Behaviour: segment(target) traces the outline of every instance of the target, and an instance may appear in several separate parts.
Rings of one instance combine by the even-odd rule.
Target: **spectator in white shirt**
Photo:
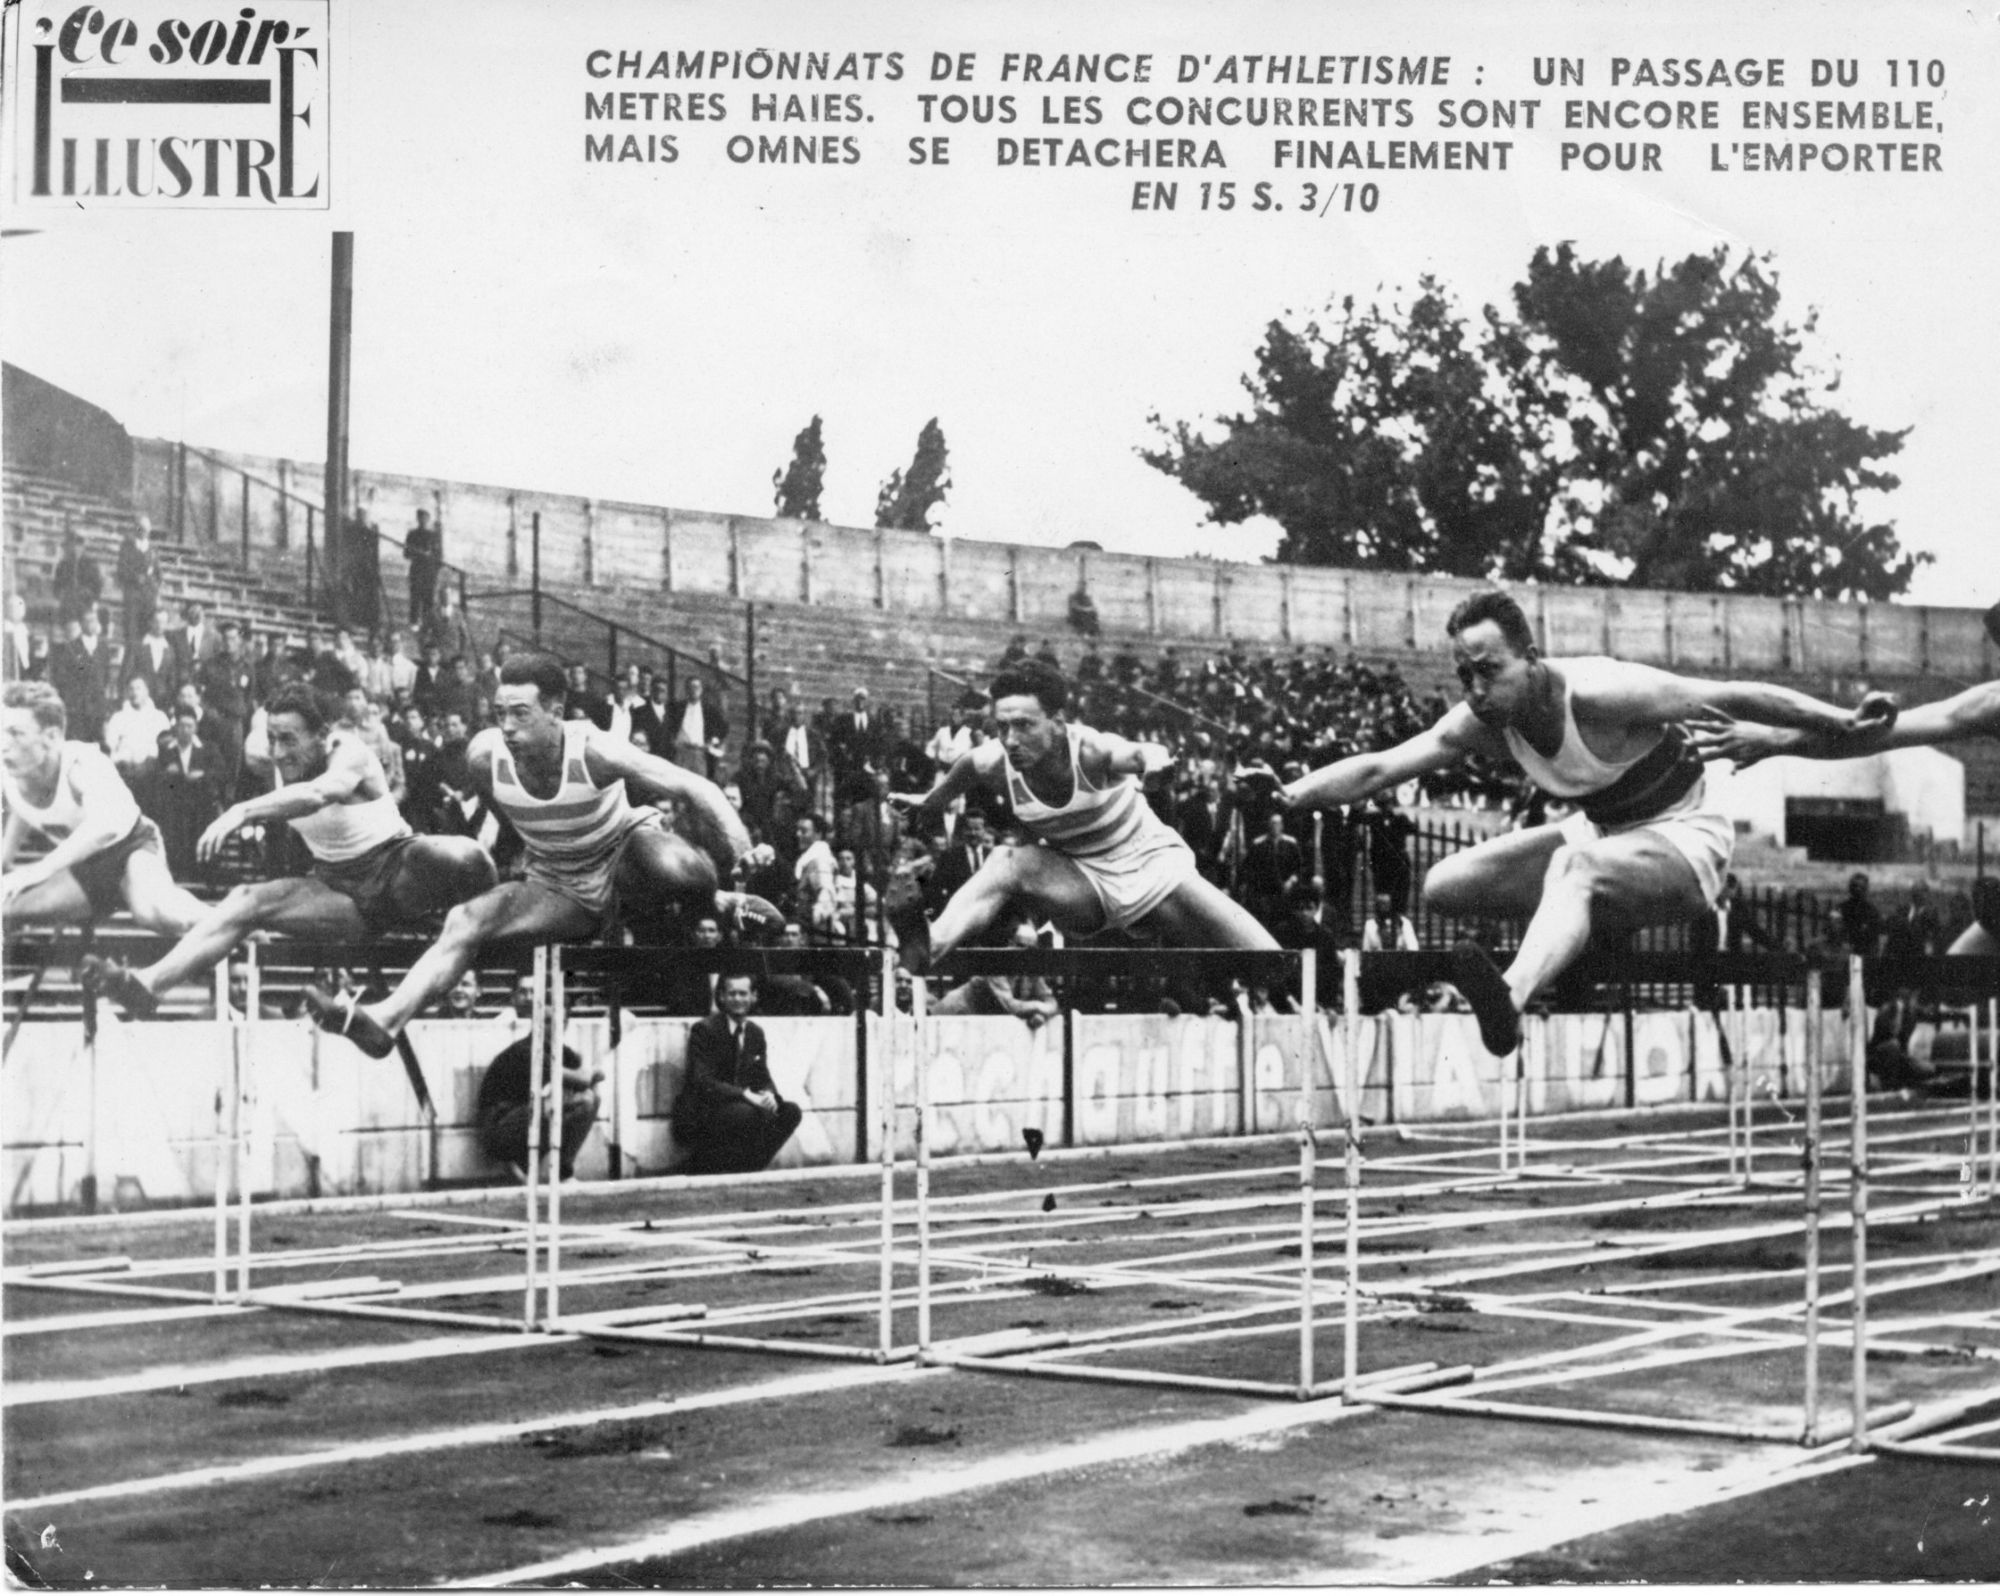
[[[816,933],[829,933],[835,928],[837,908],[835,882],[837,863],[830,847],[820,835],[816,816],[799,816],[795,832],[798,849],[794,870],[796,884],[795,899],[797,916]]]
[[[1375,895],[1375,910],[1364,922],[1360,949],[1365,952],[1390,951],[1390,944],[1384,940],[1385,929],[1394,934],[1393,951],[1420,952],[1418,936],[1412,920],[1407,914],[1395,914],[1392,898],[1384,892]]]
[[[146,681],[139,676],[128,682],[126,702],[107,719],[103,736],[104,744],[114,763],[129,783],[150,773],[156,767],[159,741],[172,728],[168,717],[154,702]]]

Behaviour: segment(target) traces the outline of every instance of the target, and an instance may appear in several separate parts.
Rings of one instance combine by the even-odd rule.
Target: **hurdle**
[[[1823,972],[1801,959],[1774,965],[1772,955],[1739,955],[1726,965],[1713,956],[1643,955],[1671,973],[1656,978],[1682,984],[1714,968],[1730,974],[1737,987],[1781,969],[1805,989],[1805,1130],[1798,1181],[1806,1248],[1804,1323],[1806,1374],[1804,1409],[1797,1429],[1783,1432],[1771,1425],[1701,1425],[1701,1421],[1652,1420],[1647,1416],[1487,1401],[1474,1392],[1460,1398],[1424,1395],[1425,1385],[1462,1382],[1473,1372],[1416,1364],[1362,1374],[1358,1363],[1363,1306],[1381,1306],[1385,1293],[1369,1293],[1361,1267],[1364,1187],[1363,1044],[1365,1029],[1358,1001],[1363,968],[1423,973],[1431,954],[1344,954],[1340,979],[1345,1000],[1330,1076],[1314,1079],[1314,995],[1317,973],[1308,954],[1253,954],[1252,959],[1278,960],[1287,977],[1296,969],[1301,997],[1300,1071],[1295,1096],[1296,1191],[1262,1206],[1280,1210],[1295,1205],[1299,1241],[1297,1262],[1225,1271],[1228,1291],[1249,1290],[1251,1306],[1202,1317],[1213,1325],[1228,1320],[1283,1334],[1287,1317],[1295,1318],[1299,1356],[1293,1379],[1237,1380],[1141,1369],[1091,1368],[1035,1353],[1110,1346],[1140,1329],[1178,1333],[1184,1320],[1159,1321],[1070,1337],[1014,1337],[1000,1345],[991,1337],[953,1339],[936,1334],[944,1312],[973,1298],[967,1289],[940,1288],[940,1276],[966,1267],[973,1252],[944,1233],[949,1217],[964,1218],[963,1201],[938,1191],[932,1065],[938,1024],[921,995],[908,1019],[894,1012],[893,963],[880,951],[759,952],[674,956],[747,970],[824,967],[827,960],[849,960],[864,973],[879,971],[883,987],[878,1066],[868,1083],[876,1097],[857,1107],[857,1123],[881,1132],[874,1153],[881,1175],[879,1215],[870,1214],[878,1240],[873,1248],[851,1244],[773,1249],[778,1258],[826,1258],[875,1273],[876,1291],[842,1297],[841,1306],[867,1302],[875,1309],[874,1334],[862,1348],[815,1344],[777,1334],[733,1332],[766,1329],[757,1320],[805,1316],[801,1309],[833,1299],[729,1310],[727,1327],[669,1329],[665,1319],[706,1315],[685,1303],[665,1303],[643,1310],[647,1324],[615,1324],[578,1310],[571,1286],[595,1284],[566,1257],[580,1237],[594,1239],[633,1228],[580,1224],[563,1214],[563,1195],[549,1144],[551,1114],[537,1114],[532,1184],[520,1222],[471,1247],[495,1250],[526,1243],[522,1273],[515,1279],[523,1302],[521,1316],[452,1314],[416,1307],[423,1294],[402,1294],[373,1276],[323,1283],[309,1290],[269,1284],[275,1255],[254,1259],[250,1247],[250,1130],[255,1111],[259,981],[255,944],[247,950],[248,1012],[235,1028],[217,1099],[217,1252],[215,1301],[362,1317],[446,1323],[520,1332],[524,1328],[640,1342],[975,1368],[998,1373],[1047,1374],[1052,1378],[1218,1391],[1295,1400],[1335,1397],[1358,1404],[1394,1396],[1435,1411],[1524,1417],[1758,1439],[1785,1439],[1821,1444],[1818,1353],[1826,1337],[1821,1292],[1820,1223],[1825,1195],[1820,1164],[1826,1130],[1820,1097],[1833,1040],[1822,1024]],[[1868,1352],[1885,1344],[1868,1322],[1868,1225],[1935,1209],[1936,1201],[1875,1212],[1869,1159],[1889,1146],[1894,1166],[1898,1121],[1891,1120],[1885,1144],[1870,1123],[1866,1078],[1867,1013],[1862,965],[1849,964],[1848,1073],[1853,1084],[1850,1164],[1860,1177],[1849,1182],[1849,1221],[1857,1227],[1854,1287],[1855,1412],[1832,1438],[1861,1451],[1890,1422],[1896,1406],[1869,1408],[1865,1385]],[[561,1038],[573,1008],[565,977],[593,972],[613,974],[637,960],[658,960],[659,950],[548,948],[536,957],[540,1058],[531,1053],[534,1100],[548,1111],[559,1101]],[[1533,1064],[1549,1079],[1551,1045],[1548,1023],[1537,1016],[1527,1026],[1528,1045],[1503,1065],[1499,1080],[1507,1177],[1520,1181],[1553,1181],[1562,1171],[1531,1151],[1526,1124]],[[1973,1047],[1974,1066],[1966,1116],[1950,1108],[1950,1138],[1965,1129],[1975,1196],[1982,1167],[1988,1196],[1994,1185],[1996,1087],[1990,1067],[1994,1031],[1989,1019],[1984,1046],[1990,1064],[1985,1093],[1979,1090],[1979,1045]],[[1061,1263],[1032,1266],[1033,1275],[1063,1274],[1121,1284],[1182,1283],[1191,1265],[1174,1261],[1172,1274],[1145,1264],[1079,1262],[1070,1270]],[[1314,1366],[1314,1336],[1331,1327],[1332,1309],[1326,1289],[1333,1268],[1343,1268],[1341,1377],[1327,1381]],[[1342,1128],[1342,1184],[1338,1198],[1320,1167],[1321,1133],[1331,1123],[1315,1105],[1315,1089],[1335,1083]],[[982,953],[996,971],[1022,973],[1026,961],[1043,960],[1049,973],[1070,973],[1094,959],[1120,959],[1129,967],[1132,956],[1073,950],[1055,954]],[[1958,960],[1932,979],[1957,986],[1982,984],[2000,990],[2000,962]],[[1392,1188],[1412,1195],[1495,1186],[1491,1165],[1446,1183]],[[898,1131],[906,1116],[912,1116],[909,1161],[917,1181],[910,1200],[898,1199]],[[1340,1202],[1345,1223],[1345,1245],[1338,1264],[1321,1231],[1321,1204]],[[701,1229],[682,1229],[641,1245],[728,1251]],[[1751,1201],[1778,1205],[1791,1197],[1791,1184],[1773,1173],[1768,1143],[1763,1191]],[[1243,963],[1243,954],[1143,954],[1153,964],[1179,959],[1216,967]],[[1719,1197],[1748,1185],[1733,1167],[1722,1182],[1710,1175],[1691,1195]],[[1718,1315],[1713,1323],[1725,1327],[1787,1317],[1783,1312],[1761,1308]],[[1711,1230],[1696,1238],[1698,1245],[1745,1235],[1793,1233],[1783,1222],[1774,1227]],[[1418,1234],[1418,1221],[1374,1220],[1371,1236]],[[917,1334],[902,1346],[896,1340],[897,1315],[914,1309]],[[911,1069],[912,1101],[898,1104],[898,1062],[906,1058]],[[1031,1268],[1009,1264],[992,1276],[1000,1284],[1021,1284]],[[1618,1177],[1636,1182],[1669,1180],[1656,1163]],[[1224,1172],[1218,1178],[1236,1180],[1289,1173],[1281,1168]],[[1250,1070],[1238,1077],[1244,1089],[1259,1087],[1253,1049]],[[317,1290],[350,1291],[360,1300],[315,1299]],[[915,1271],[915,1286],[896,1289],[897,1268]],[[1767,1337],[1772,1347],[1789,1348],[1796,1341],[1790,1333]],[[370,1260],[391,1256],[395,1247],[370,1245]],[[1632,980],[1633,959],[1619,964],[1616,979]],[[1440,1229],[1464,1225],[1464,1215],[1453,1215]],[[1737,1052],[1738,1065],[1747,1065],[1749,1049]],[[1001,1207],[999,1201],[980,1198],[980,1206]],[[1884,1291],[1898,1289],[1894,1270]],[[1371,1254],[1371,1268],[1379,1264],[1379,1245]],[[1396,1162],[1389,1158],[1375,1161],[1385,1170]],[[1672,1134],[1705,1137],[1711,1130]],[[1268,1253],[1271,1238],[1257,1242]]]
[[[535,982],[531,1066],[535,1084],[537,1150],[530,1167],[528,1211],[520,1233],[526,1251],[523,1328],[600,1340],[743,1351],[883,1364],[917,1361],[918,1345],[895,1342],[897,1237],[895,1210],[897,1104],[894,1059],[902,1029],[896,1022],[893,954],[857,948],[694,950],[555,946],[536,949],[538,976]],[[881,974],[883,1056],[876,1072],[881,1200],[872,1302],[877,1330],[869,1346],[828,1344],[769,1334],[733,1332],[795,1312],[795,1304],[750,1305],[721,1312],[705,1304],[670,1303],[620,1312],[621,1322],[561,1309],[561,1249],[566,1235],[632,1235],[634,1225],[577,1228],[562,1221],[559,1167],[546,1145],[560,1091],[561,1026],[567,1023],[567,982],[572,975],[596,974],[616,979],[636,966],[655,964],[665,953],[692,973],[760,975],[829,972],[851,977],[863,992],[872,971]],[[788,1256],[859,1266],[864,1260],[855,1248],[772,1248]],[[710,1245],[701,1232],[665,1232],[650,1240],[655,1247]],[[926,1308],[921,1267],[915,1301],[922,1341]],[[717,1328],[673,1328],[674,1321],[718,1319]],[[868,1105],[857,1102],[857,1126],[865,1125]]]
[[[1017,1376],[1234,1394],[1298,1401],[1327,1399],[1360,1400],[1374,1389],[1418,1389],[1467,1377],[1468,1369],[1445,1370],[1429,1361],[1361,1374],[1350,1357],[1336,1380],[1316,1378],[1314,1341],[1323,1322],[1317,1297],[1318,1138],[1314,1103],[1317,961],[1312,951],[1146,950],[1143,954],[1085,948],[1081,950],[957,950],[942,965],[951,975],[1071,974],[1096,965],[1124,969],[1141,956],[1149,970],[1273,977],[1272,990],[1295,977],[1299,999],[1296,1022],[1300,1072],[1291,1137],[1297,1152],[1296,1195],[1298,1265],[1288,1286],[1261,1287],[1258,1305],[1222,1309],[1181,1320],[1151,1320],[1103,1329],[1021,1337],[1003,1334],[939,1341],[928,1318],[919,1324],[920,1363]],[[1296,1370],[1292,1380],[1252,1379],[1060,1361],[1062,1352],[1117,1351],[1121,1341],[1174,1340],[1178,1329],[1193,1334],[1236,1333],[1195,1328],[1272,1319],[1271,1333],[1281,1333],[1285,1315],[1296,1317]],[[934,1021],[919,1010],[915,1150],[920,1315],[934,1298],[930,1275],[938,1252],[927,1237],[937,1218],[930,1184],[930,1068],[935,1048]],[[1054,1264],[1035,1269],[1042,1277],[1088,1284],[1193,1286],[1239,1295],[1255,1283],[1168,1271],[1142,1260],[1133,1262]],[[1342,1075],[1336,1091],[1348,1141],[1349,1190],[1357,1189],[1360,1140],[1359,1027],[1350,1002],[1340,1052]],[[1258,1092],[1255,1052],[1246,1034],[1239,1041],[1239,1090]],[[1246,1171],[1215,1176],[1159,1177],[1151,1184],[1169,1186],[1206,1178],[1245,1179]],[[975,1255],[955,1246],[951,1255],[962,1265]],[[1280,1209],[1282,1195],[1265,1204],[1261,1199],[1236,1200]],[[1239,1103],[1239,1123],[1250,1119],[1248,1103]]]
[[[1801,1421],[1793,1431],[1766,1424],[1731,1424],[1639,1414],[1484,1400],[1478,1387],[1464,1394],[1382,1393],[1381,1406],[1559,1423],[1819,1445],[1822,1437],[1818,1365],[1822,1303],[1819,1240],[1822,1201],[1820,1159],[1824,1136],[1822,1092],[1826,1076],[1819,971],[1802,960],[1775,955],[1694,954],[1627,957],[1615,974],[1632,980],[1634,964],[1658,969],[1654,979],[1665,985],[1725,979],[1731,992],[1723,1041],[1735,1043],[1724,1077],[1728,1162],[1722,1190],[1747,1191],[1756,1172],[1750,1105],[1747,1013],[1738,994],[1759,981],[1805,987],[1806,1118],[1800,1176],[1805,1238],[1804,1303],[1805,1373]],[[1867,1232],[1870,1219],[1866,1071],[1868,1023],[1860,959],[1848,971],[1847,1067],[1854,1106],[1851,1119],[1849,1222],[1855,1245],[1854,1284],[1847,1296],[1854,1302],[1852,1411],[1838,1438],[1857,1451],[1866,1448],[1870,1434],[1910,1411],[1907,1402],[1870,1408],[1867,1387]],[[1769,1309],[1723,1312],[1708,1323],[1720,1328],[1779,1316]],[[1939,978],[1994,980],[1996,970],[1977,971],[1953,960],[1955,968],[1933,972]],[[1433,955],[1362,955],[1375,960],[1429,961]],[[1597,979],[1602,961],[1585,960],[1580,971]],[[1501,1061],[1503,1088],[1520,1065]],[[1428,978],[1431,972],[1413,964],[1406,979]],[[1915,1217],[1911,1209],[1901,1208],[1896,1218]]]

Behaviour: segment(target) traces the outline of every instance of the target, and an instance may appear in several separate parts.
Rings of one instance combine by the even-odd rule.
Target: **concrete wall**
[[[134,473],[134,444],[124,428],[107,412],[9,363],[0,368],[0,431],[8,464],[30,472],[54,476],[107,497],[122,498],[131,490]]]
[[[505,1180],[478,1150],[471,1121],[485,1064],[519,1033],[514,1020],[416,1021],[410,1034],[438,1102],[438,1125],[426,1126],[399,1071],[365,1059],[348,1044],[293,1024],[122,1022],[106,1014],[94,1053],[75,1024],[28,1024],[11,1048],[3,1085],[8,1213],[76,1204],[85,1175],[94,1175],[102,1203],[127,1207],[212,1201],[216,1180],[218,1103],[229,1100],[234,1060],[255,1057],[248,1178],[259,1196],[388,1193],[420,1189],[427,1181]],[[1070,1027],[1075,1141],[1083,1146],[1289,1129],[1295,1122],[1302,1067],[1309,1067],[1316,1124],[1339,1123],[1339,1026],[1324,1016],[1232,1021],[1154,1015],[1075,1015],[1034,1032],[1013,1019],[951,1018],[928,1021],[934,1153],[1016,1150],[1029,1126],[1060,1146],[1064,1118],[1063,1025]],[[1714,1020],[1688,1011],[1634,1015],[1629,1060],[1623,1015],[1565,1015],[1550,1020],[1547,1053],[1529,1049],[1530,1113],[1720,1100],[1724,1082]],[[900,1104],[914,1102],[917,1037],[910,1021],[869,1016],[864,1047],[850,1019],[764,1019],[779,1090],[808,1111],[780,1166],[853,1162],[862,1143],[857,1114],[865,1093],[872,1150],[888,1070]],[[1362,1116],[1374,1123],[1491,1119],[1499,1112],[1499,1076],[1468,1015],[1390,1015],[1362,1020]],[[573,1021],[564,1039],[606,1076],[598,1128],[578,1165],[583,1179],[605,1178],[614,1140],[627,1176],[668,1173],[682,1161],[666,1121],[680,1083],[688,1020],[635,1020],[614,1050],[605,1019]],[[1764,1009],[1747,1015],[1754,1095],[1795,1095],[1803,1089],[1803,1014]],[[1837,1014],[1825,1015],[1829,1086],[1844,1067]],[[898,1151],[914,1152],[908,1107],[899,1119]]]
[[[533,519],[540,514],[543,579],[611,594],[695,594],[995,623],[1065,635],[1068,594],[1087,581],[1107,632],[1187,640],[1241,637],[1266,645],[1312,643],[1379,653],[1436,647],[1449,608],[1480,584],[1461,580],[1194,559],[1159,559],[735,516],[362,471],[356,474],[356,500],[384,532],[400,538],[421,506],[442,516],[448,560],[467,569],[476,586],[513,587],[528,580]],[[1968,680],[2000,674],[2000,653],[1985,636],[1979,610],[1602,589],[1527,589],[1530,613],[1554,653],[1603,653],[1698,671],[1856,676],[1934,673]],[[281,486],[308,502],[322,499],[318,465],[211,451],[189,454],[185,474],[190,536],[241,544],[245,472],[258,479],[247,499],[251,547],[299,547],[305,508],[271,490]],[[174,443],[139,439],[132,480],[138,504],[164,526],[173,523]],[[393,550],[384,563],[395,586]]]

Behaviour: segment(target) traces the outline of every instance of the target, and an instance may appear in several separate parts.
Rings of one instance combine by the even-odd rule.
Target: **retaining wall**
[[[1391,653],[1435,647],[1450,608],[1481,583],[1456,579],[1213,560],[1154,558],[730,515],[363,471],[355,473],[355,500],[387,534],[400,538],[421,507],[441,516],[448,560],[466,568],[477,585],[518,586],[529,579],[535,516],[539,515],[543,581],[642,601],[645,594],[687,594],[990,623],[1065,636],[1069,594],[1087,582],[1107,634],[1195,641],[1239,636],[1265,646],[1306,643]],[[2000,652],[1984,634],[1980,610],[1597,588],[1525,588],[1530,614],[1554,653],[1601,653],[1709,673],[1936,674],[1970,680],[2000,675]],[[188,535],[238,545],[278,550],[303,546],[304,506],[253,483],[247,491],[242,473],[316,503],[323,499],[317,464],[205,450],[186,456]],[[176,444],[147,438],[135,441],[134,500],[163,527],[172,523]]]
[[[479,1151],[472,1123],[479,1079],[488,1061],[521,1032],[514,1020],[417,1020],[409,1031],[437,1101],[438,1124],[425,1125],[400,1071],[304,1026],[278,1022],[123,1022],[105,1015],[94,1056],[76,1024],[28,1024],[14,1040],[4,1082],[8,1213],[77,1204],[86,1175],[94,1175],[100,1204],[124,1207],[212,1201],[216,1176],[216,1117],[236,1056],[256,1058],[249,1183],[259,1197],[414,1192],[429,1183],[506,1179]],[[1295,1126],[1301,1062],[1309,1058],[1317,1125],[1338,1124],[1338,1023],[1326,1016],[1222,1020],[1186,1016],[1074,1014],[1033,1031],[1011,1018],[934,1019],[932,1152],[1017,1151],[1029,1126],[1061,1146],[1066,1110],[1078,1146],[1284,1130]],[[1657,1011],[1626,1015],[1555,1015],[1545,1069],[1530,1050],[1529,1113],[1719,1101],[1725,1090],[1714,1019],[1688,1011]],[[892,1070],[901,1114],[899,1152],[910,1156],[914,1039],[909,1021],[870,1016],[861,1035],[852,1019],[763,1019],[778,1089],[807,1110],[799,1132],[778,1157],[779,1166],[844,1163],[875,1152],[884,1067]],[[1363,1020],[1362,1116],[1372,1123],[1493,1119],[1500,1111],[1498,1076],[1469,1016],[1389,1014]],[[572,1021],[565,1041],[605,1075],[598,1128],[577,1166],[583,1179],[605,1178],[615,1141],[626,1177],[670,1172],[683,1161],[667,1121],[680,1082],[689,1020],[632,1020],[614,1051],[605,1018]],[[1751,1010],[1747,1053],[1755,1098],[1803,1090],[1803,1011]],[[1825,1015],[1828,1085],[1843,1079],[1842,1017]],[[1914,1050],[1927,1056],[1929,1031],[1920,1031]],[[1065,1094],[1065,1026],[1072,1084]]]

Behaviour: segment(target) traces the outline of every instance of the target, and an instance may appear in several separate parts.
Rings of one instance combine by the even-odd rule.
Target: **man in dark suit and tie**
[[[968,808],[952,844],[939,850],[935,866],[925,884],[926,899],[933,915],[941,911],[952,895],[975,874],[991,853],[993,843],[984,813]]]
[[[106,717],[111,678],[110,646],[102,632],[99,613],[94,607],[67,626],[73,634],[51,649],[47,679],[56,687],[67,711],[69,736],[74,740],[93,743],[100,739]]]
[[[689,1156],[685,1168],[688,1173],[733,1173],[763,1169],[798,1128],[803,1111],[779,1096],[769,1074],[765,1033],[748,1017],[757,1000],[752,976],[734,973],[718,979],[716,997],[719,1011],[699,1021],[688,1033],[685,1080],[671,1117],[675,1136]]]
[[[203,607],[199,602],[191,601],[183,606],[183,625],[167,635],[173,652],[177,684],[198,679],[200,667],[220,650],[220,640],[214,628],[206,624]]]
[[[145,681],[154,702],[164,707],[171,704],[180,682],[173,649],[162,628],[157,610],[149,620],[142,635],[129,645],[120,672],[127,681],[136,677]]]
[[[867,687],[861,686],[854,689],[851,709],[839,715],[833,722],[830,739],[836,802],[844,807],[862,801],[870,791],[868,772],[879,751],[881,734],[878,717],[871,708]]]

